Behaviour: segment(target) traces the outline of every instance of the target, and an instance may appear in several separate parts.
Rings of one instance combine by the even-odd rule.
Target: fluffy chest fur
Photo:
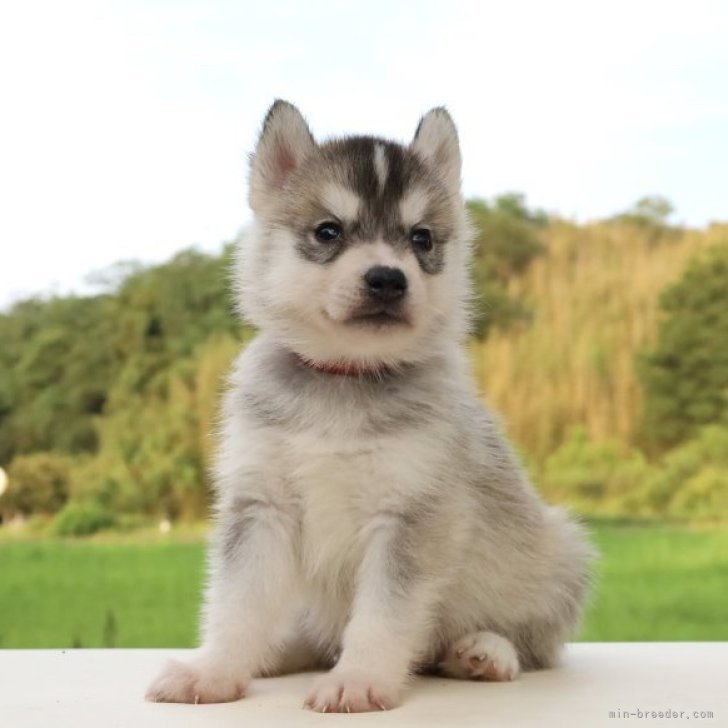
[[[445,453],[434,436],[422,438],[422,433],[404,432],[396,436],[370,437],[366,443],[353,444],[339,440],[322,443],[314,436],[290,435],[283,438],[286,454],[281,463],[284,478],[292,495],[300,505],[301,531],[301,559],[304,572],[314,579],[323,574],[327,579],[348,579],[348,575],[353,574],[372,532],[382,521],[416,509],[425,501],[437,499],[431,474],[441,469]]]
[[[445,480],[457,441],[456,431],[448,415],[455,403],[433,394],[431,381],[421,382],[405,377],[387,382],[349,381],[345,378],[302,370],[297,363],[262,345],[251,346],[239,363],[234,390],[228,402],[229,422],[238,424],[233,446],[224,453],[224,466],[236,483],[245,482],[246,494],[287,512],[297,524],[300,573],[306,581],[333,583],[347,589],[373,531],[386,519],[408,517],[447,508]],[[242,470],[260,472],[262,476],[253,480],[234,477]],[[263,368],[267,377],[258,376]]]

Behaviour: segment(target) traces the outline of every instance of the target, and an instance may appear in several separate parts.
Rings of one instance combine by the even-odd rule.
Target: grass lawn
[[[204,546],[201,542],[154,542],[55,540],[19,541],[0,539],[0,647],[142,647],[193,646],[203,577]],[[668,526],[624,526],[599,524],[592,527],[595,540],[603,554],[597,584],[580,640],[728,640],[728,532],[724,529],[698,530]]]
[[[0,647],[134,647],[191,646],[195,642],[200,591],[203,580],[203,543],[110,543],[76,540],[40,540],[36,541],[0,542]]]
[[[583,641],[629,641],[728,640],[728,529],[718,526],[705,531],[673,526],[595,526],[591,527],[593,537],[602,554],[594,592],[579,639]]]

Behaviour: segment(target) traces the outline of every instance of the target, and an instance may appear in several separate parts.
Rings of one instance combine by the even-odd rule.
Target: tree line
[[[6,521],[17,516],[53,517],[53,527],[61,533],[84,533],[111,526],[132,528],[150,518],[195,519],[205,516],[209,502],[208,465],[214,439],[217,400],[232,356],[256,333],[234,315],[229,278],[234,244],[227,244],[219,256],[186,249],[164,264],[147,267],[123,263],[104,273],[105,291],[94,296],[62,296],[21,300],[0,316],[0,464],[9,474],[9,488],[0,498],[0,513]],[[638,456],[642,465],[619,478],[649,480],[648,469],[691,442],[705,462],[704,448],[720,450],[728,428],[728,237],[692,263],[660,297],[661,316],[652,348],[634,353],[645,402],[631,455],[617,447],[616,459]],[[546,232],[560,221],[542,211],[529,209],[522,195],[504,194],[490,201],[474,200],[467,204],[474,227],[474,345],[487,348],[490,334],[513,336],[537,323],[538,303],[521,284],[534,262],[549,254]],[[578,492],[586,472],[594,469],[595,448],[604,447],[576,431],[533,465],[555,496]],[[660,254],[660,246],[670,246],[680,231],[668,224],[670,205],[659,198],[649,198],[602,224],[641,236]],[[709,508],[716,509],[715,481],[728,477],[728,462],[716,454],[696,487]],[[619,508],[659,510],[659,497],[646,506],[621,499]],[[662,487],[669,503],[685,483]],[[693,444],[707,437],[717,441],[704,447]],[[576,502],[590,511],[588,496]]]

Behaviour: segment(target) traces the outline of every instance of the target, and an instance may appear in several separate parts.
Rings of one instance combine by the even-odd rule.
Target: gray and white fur
[[[321,712],[389,709],[399,704],[409,678],[418,671],[436,671],[455,678],[511,680],[521,671],[550,666],[579,622],[593,553],[580,527],[538,497],[492,414],[478,401],[463,345],[467,330],[469,231],[460,185],[461,161],[456,128],[442,107],[426,113],[408,147],[373,137],[352,137],[317,143],[297,108],[279,100],[269,110],[251,163],[250,203],[255,215],[255,231],[241,247],[236,275],[241,312],[261,331],[236,361],[224,405],[224,420],[214,473],[217,493],[216,526],[211,543],[201,645],[192,661],[170,663],[148,689],[148,700],[176,702],[223,702],[242,698],[252,677],[311,669],[329,669],[314,680],[305,706]]]

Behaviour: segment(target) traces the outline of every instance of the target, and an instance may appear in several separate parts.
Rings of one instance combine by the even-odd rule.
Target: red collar
[[[317,362],[306,358],[297,354],[296,356],[300,364],[316,372],[338,376],[350,376],[357,377],[368,376],[377,377],[390,371],[390,368],[384,364],[369,366],[343,362]]]

